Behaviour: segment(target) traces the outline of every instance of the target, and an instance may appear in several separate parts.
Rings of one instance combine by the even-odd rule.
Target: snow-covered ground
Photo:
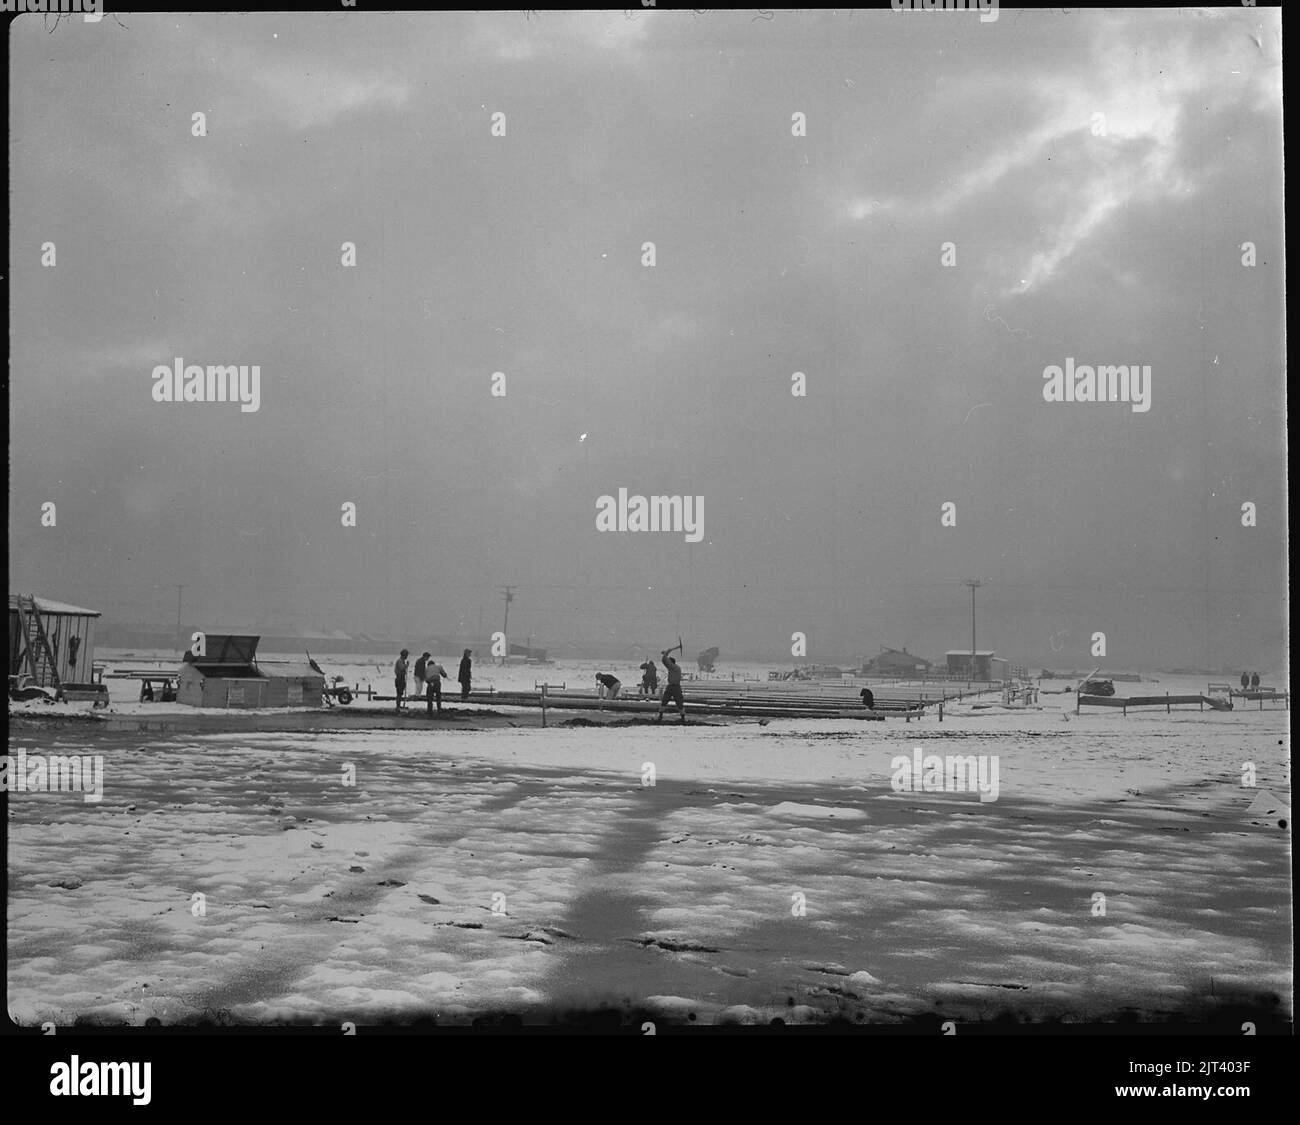
[[[102,723],[11,727],[9,753],[103,755],[104,800],[87,804],[77,792],[10,794],[8,1011],[23,1023],[76,1019],[362,1022],[434,1016],[444,1023],[507,1010],[531,1020],[606,1004],[664,1019],[697,1021],[987,1019],[1009,1011],[1025,1018],[1199,1017],[1224,1004],[1291,1015],[1289,711],[1074,712],[1073,696],[1043,696],[1041,711],[952,706],[941,723],[775,720],[766,725],[379,730],[130,733]],[[998,767],[997,800],[972,792],[896,792],[894,758],[970,754]],[[587,669],[481,669],[511,688]],[[1115,685],[1122,695],[1204,690],[1203,681]],[[1255,787],[1242,787],[1244,763],[1254,763]]]

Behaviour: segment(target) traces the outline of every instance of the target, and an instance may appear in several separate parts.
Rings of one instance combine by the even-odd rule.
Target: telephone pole
[[[970,678],[973,679],[975,674],[976,654],[976,626],[975,603],[975,589],[982,585],[981,579],[966,579],[963,583],[971,588],[971,595],[972,631],[971,653],[969,673]]]
[[[502,662],[508,664],[509,656],[508,624],[509,606],[514,599],[514,594],[515,586],[507,585],[502,587],[504,593],[505,605],[505,614],[502,633],[504,637],[505,651]]]
[[[184,588],[184,584],[175,584],[178,591],[178,600],[176,630],[176,642],[178,652],[183,653],[185,647],[182,643],[181,621],[182,619],[182,592]]]

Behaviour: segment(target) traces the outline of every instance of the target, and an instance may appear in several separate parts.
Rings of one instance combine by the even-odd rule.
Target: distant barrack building
[[[880,676],[891,677],[917,675],[925,675],[932,670],[931,662],[914,654],[908,653],[906,649],[897,650],[883,646],[879,654],[863,666],[862,673],[869,676]]]
[[[964,650],[949,650],[946,654],[948,672],[951,677],[969,679],[973,681],[999,682],[1008,678],[1010,665],[1008,660],[996,657],[995,650],[976,650],[974,654],[974,665],[972,670],[971,649]]]

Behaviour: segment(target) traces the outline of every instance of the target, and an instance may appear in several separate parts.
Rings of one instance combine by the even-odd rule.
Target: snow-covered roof
[[[37,596],[33,598],[39,612],[45,614],[76,616],[101,616],[100,611],[94,610],[52,600],[47,598]],[[19,595],[12,592],[9,596],[9,608],[17,611]]]

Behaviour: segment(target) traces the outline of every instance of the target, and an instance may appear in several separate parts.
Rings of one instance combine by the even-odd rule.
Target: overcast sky
[[[970,643],[968,577],[979,577],[980,646],[1029,663],[1091,667],[1089,635],[1105,631],[1110,666],[1277,664],[1286,612],[1280,12],[1230,8],[1199,11],[941,13],[730,13],[125,15],[96,24],[19,16],[10,33],[11,381],[10,588],[93,606],[117,620],[172,621],[178,581],[195,624],[424,634],[500,625],[501,582],[518,585],[510,633],[549,642],[614,639],[789,656],[791,633],[807,632],[811,660],[901,646],[933,656]],[[153,367],[185,363],[261,365],[261,408],[153,402]],[[1043,401],[1044,367],[1075,363],[1151,365],[1151,408]],[[618,491],[704,497],[704,536],[596,530],[596,498]],[[57,502],[57,528],[40,526],[41,502]],[[357,503],[357,527],[341,526],[342,502]],[[1244,501],[1257,504],[1257,527],[1241,527]],[[356,268],[340,264],[344,241],[357,244]],[[793,372],[807,374],[807,397],[791,395]],[[42,243],[56,243],[56,267],[41,266]]]

